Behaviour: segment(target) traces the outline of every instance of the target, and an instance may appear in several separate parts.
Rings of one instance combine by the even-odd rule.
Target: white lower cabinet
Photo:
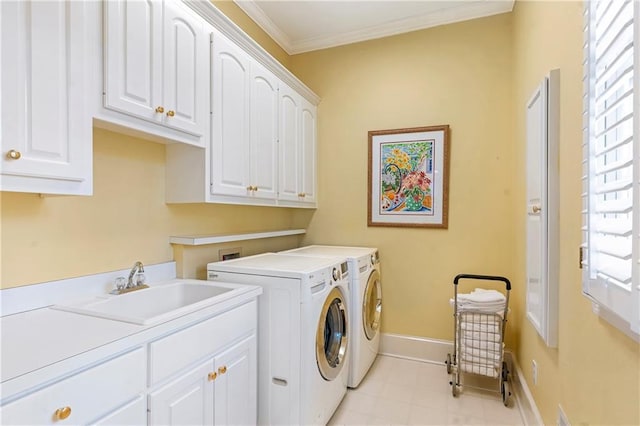
[[[140,405],[125,413],[117,413],[121,408],[144,392],[146,387],[145,351],[142,347],[65,378],[50,385],[35,391],[0,408],[0,423],[8,425],[39,425],[56,424],[64,422],[70,424],[88,424],[104,418],[103,424],[114,424],[108,419],[112,414],[118,423],[133,422],[137,419],[146,417],[146,407]]]
[[[214,370],[214,364],[212,360],[208,360],[182,375],[177,379],[149,394],[149,424],[154,425],[214,425],[214,390],[210,375]]]
[[[256,357],[257,343],[255,335],[233,346],[215,358],[217,376],[215,380],[215,425],[251,425],[257,423],[257,361]]]
[[[202,363],[182,374],[176,379],[149,394],[149,424],[154,425],[250,425],[256,423],[257,408],[256,389],[256,339],[255,334],[220,354]]]
[[[0,407],[0,424],[12,425],[83,424],[110,425],[244,425],[255,424],[257,420],[257,301],[253,300],[177,331],[167,333],[129,351],[99,363],[72,371],[60,378],[53,378],[16,397],[1,395],[4,401],[9,401]]]

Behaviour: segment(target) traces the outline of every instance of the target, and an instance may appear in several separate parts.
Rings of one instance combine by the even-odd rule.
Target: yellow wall
[[[520,341],[517,356],[545,422],[552,425],[555,421],[558,403],[562,406],[572,424],[640,424],[640,346],[592,313],[590,302],[581,295],[581,272],[578,266],[578,248],[581,242],[581,208],[582,80],[583,2],[516,2],[513,16],[514,64],[515,88],[514,93],[516,164],[518,193],[514,207],[517,235],[525,236],[525,132],[524,111],[526,103],[535,88],[550,69],[560,68],[560,186],[560,235],[559,349],[548,349],[524,316],[524,293],[518,293],[518,314],[521,318]],[[525,282],[525,242],[522,238],[517,240],[516,253],[516,282]],[[538,386],[532,385],[531,364],[534,358],[538,364]]]
[[[293,223],[292,209],[199,204],[169,205],[164,204],[165,181],[165,149],[163,145],[95,128],[94,133],[94,193],[93,197],[49,196],[41,197],[36,194],[0,192],[0,266],[0,289],[79,276],[129,267],[137,260],[150,264],[174,260],[174,254],[168,239],[170,235],[235,233],[289,229]],[[219,247],[241,246],[245,255],[267,250],[278,250],[298,246],[298,236],[201,247],[179,247],[175,255],[180,273],[186,277],[205,278],[206,261],[217,260]],[[215,1],[216,5],[284,65],[288,66],[288,55],[231,1]],[[306,223],[298,221],[298,226],[306,227]]]
[[[511,17],[506,14],[342,47],[293,56],[291,62],[293,71],[322,98],[318,113],[319,208],[311,220],[305,242],[373,246],[380,248],[384,301],[383,332],[449,339],[453,337],[453,326],[448,299],[453,296],[452,278],[461,271],[514,276],[513,256],[514,234],[513,197],[512,86]],[[367,227],[367,132],[371,130],[392,129],[443,124],[451,125],[449,229]],[[523,292],[519,284],[515,291]],[[304,212],[295,215],[306,217]]]

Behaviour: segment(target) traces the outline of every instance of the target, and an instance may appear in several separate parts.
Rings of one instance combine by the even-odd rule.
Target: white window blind
[[[636,339],[640,333],[640,316],[638,309],[640,302],[638,255],[639,216],[640,208],[638,171],[640,167],[637,131],[638,122],[637,95],[637,66],[636,50],[638,2],[630,0],[593,0],[585,2],[584,118],[583,169],[583,247],[585,251],[583,259],[583,292],[595,302],[597,307],[602,307],[613,323]]]

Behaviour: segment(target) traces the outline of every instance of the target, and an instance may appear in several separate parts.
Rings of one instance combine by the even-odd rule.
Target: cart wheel
[[[505,407],[508,407],[509,403],[509,398],[511,394],[509,385],[509,381],[504,380],[502,381],[501,382],[501,390],[502,400]]]
[[[509,372],[506,361],[503,361],[502,364],[502,368],[501,375],[502,381],[507,381],[508,379]]]
[[[457,397],[458,396],[458,392],[457,385],[455,382],[455,380],[453,380],[450,382],[452,389],[452,395],[453,397]]]
[[[452,370],[451,355],[452,354],[447,354],[447,360],[445,361],[447,369],[447,374],[451,374]]]

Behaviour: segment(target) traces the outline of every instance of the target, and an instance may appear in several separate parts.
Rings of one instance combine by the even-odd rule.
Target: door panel
[[[214,417],[214,382],[209,380],[209,374],[215,371],[213,360],[209,360],[172,382],[149,395],[149,424],[158,425],[213,425]]]
[[[217,194],[246,196],[248,192],[250,169],[249,155],[250,81],[250,70],[249,59],[242,50],[220,35],[213,34],[213,52],[212,93],[213,119],[211,159],[212,163],[212,193]]]
[[[279,199],[298,201],[300,192],[299,183],[300,158],[299,147],[299,133],[300,101],[298,95],[285,85],[280,88],[280,104],[279,109],[280,115],[279,138],[279,166],[280,170],[279,189]]]
[[[164,97],[163,101],[165,110],[163,118],[165,124],[193,134],[197,136],[203,135],[206,128],[205,124],[206,116],[205,111],[206,105],[200,101],[204,98],[198,94],[206,89],[206,76],[208,75],[207,42],[202,22],[189,14],[175,3],[165,2],[164,18],[165,22],[164,31]]]
[[[251,142],[250,154],[251,160],[251,185],[258,187],[253,195],[260,198],[267,198],[272,199],[276,197],[277,172],[278,109],[278,80],[273,74],[254,62],[251,67],[251,132],[250,136]]]
[[[162,3],[150,0],[140,1],[113,0],[105,2],[105,107],[153,121],[161,121],[163,116],[155,111],[161,104],[162,61],[158,50],[162,43]]]

